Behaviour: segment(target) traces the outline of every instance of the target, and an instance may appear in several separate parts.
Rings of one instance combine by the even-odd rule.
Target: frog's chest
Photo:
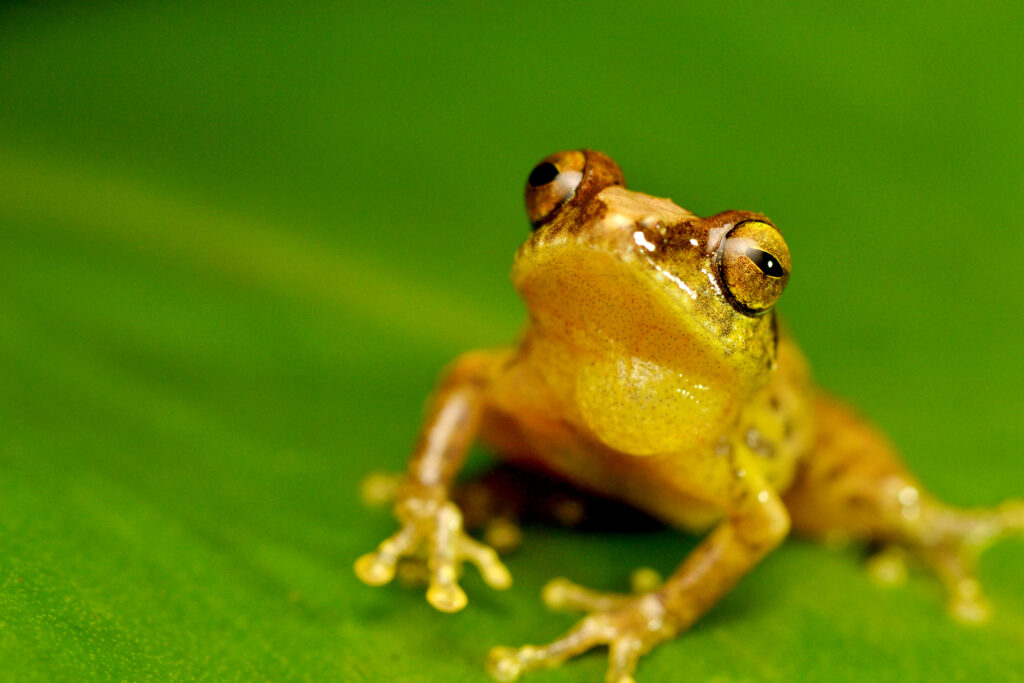
[[[539,468],[580,487],[626,501],[674,525],[690,529],[702,528],[715,519],[736,471],[735,455],[743,450],[747,461],[778,491],[788,487],[807,438],[807,420],[802,417],[803,395],[786,372],[779,373],[741,409],[735,421],[713,439],[692,439],[687,445],[665,454],[641,456],[621,452],[602,441],[588,428],[572,396],[572,374],[538,373],[534,367],[527,364],[510,367],[505,375],[492,386],[490,407],[485,416],[480,437],[501,458]]]
[[[641,457],[618,452],[578,431],[564,420],[523,420],[522,416],[492,411],[485,416],[481,438],[501,459],[535,470],[539,470],[587,491],[626,502],[674,526],[690,531],[702,531],[719,518],[719,506],[701,492],[709,493],[725,485],[725,469],[716,483],[714,474],[718,468],[713,454],[689,453],[684,455]]]
[[[642,456],[623,452],[602,441],[588,426],[569,392],[570,380],[557,376],[531,374],[529,367],[511,369],[504,379],[493,386],[488,409],[484,415],[480,436],[483,443],[504,460],[542,471],[584,489],[626,502],[674,526],[691,531],[702,531],[719,518],[721,495],[727,490],[734,468],[721,450],[695,441],[691,446],[665,454]]]

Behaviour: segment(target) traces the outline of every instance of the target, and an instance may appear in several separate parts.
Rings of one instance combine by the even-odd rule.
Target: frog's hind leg
[[[819,432],[813,452],[803,465],[796,482],[785,497],[796,533],[820,537],[846,537],[866,540],[888,546],[871,565],[881,579],[899,577],[904,548],[915,554],[933,569],[948,591],[950,615],[962,621],[976,622],[986,620],[989,609],[974,570],[979,553],[999,538],[1013,534],[1024,535],[1024,501],[1011,500],[991,509],[964,510],[948,506],[928,495],[900,462],[894,450],[879,433],[843,405],[824,396],[817,401],[816,409]]]

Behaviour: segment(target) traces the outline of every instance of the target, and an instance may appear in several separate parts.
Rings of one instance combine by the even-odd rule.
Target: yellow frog
[[[492,649],[486,665],[494,678],[510,682],[527,670],[554,665],[598,645],[609,646],[608,682],[630,682],[639,656],[690,627],[791,530],[820,537],[837,533],[911,549],[934,569],[949,591],[949,611],[964,621],[984,620],[988,608],[973,570],[980,549],[1007,533],[1024,531],[1024,501],[1009,501],[991,510],[956,510],[930,497],[901,464],[886,440],[845,406],[813,386],[802,353],[780,325],[774,307],[791,274],[790,254],[779,230],[761,214],[731,210],[703,219],[669,201],[626,189],[620,168],[604,153],[577,149],[548,156],[529,173],[525,206],[534,231],[517,253],[511,278],[529,308],[530,322],[517,346],[465,353],[442,374],[394,507],[402,529],[355,563],[358,576],[372,586],[390,582],[401,559],[425,557],[429,602],[440,611],[459,611],[468,601],[457,583],[461,563],[471,561],[493,588],[508,588],[512,578],[492,548],[466,535],[462,511],[453,501],[453,483],[471,444],[478,439],[510,463],[565,480],[586,491],[623,501],[685,531],[709,533],[666,581],[630,595],[599,593],[557,578],[543,591],[546,604],[589,612],[571,631],[549,645]]]

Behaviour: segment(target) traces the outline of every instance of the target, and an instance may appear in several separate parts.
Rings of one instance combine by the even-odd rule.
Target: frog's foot
[[[467,604],[466,595],[457,582],[461,563],[468,561],[477,566],[487,584],[496,589],[509,588],[512,577],[493,549],[471,538],[463,532],[462,516],[456,504],[444,499],[421,497],[409,497],[396,504],[395,513],[402,525],[401,529],[378,546],[377,550],[361,557],[355,563],[356,575],[368,585],[382,585],[391,581],[396,572],[396,567],[403,558],[418,559],[425,556],[428,581],[427,600],[438,610],[452,613],[461,609]]]
[[[555,666],[594,647],[603,645],[609,647],[609,664],[606,677],[607,683],[632,683],[634,671],[639,657],[661,642],[672,637],[677,631],[668,618],[661,595],[657,591],[635,595],[622,595],[589,590],[560,577],[548,583],[543,592],[543,600],[550,608],[589,611],[588,615],[562,637],[545,646],[525,646],[518,648],[496,647],[488,654],[487,669],[497,681],[514,681],[523,673],[535,669]]]
[[[914,495],[908,494],[901,499],[902,507],[901,511],[912,546],[933,570],[946,588],[948,595],[947,609],[954,618],[962,622],[979,623],[987,620],[991,611],[976,575],[977,559],[981,552],[1000,539],[1014,535],[1024,536],[1024,501],[1014,500],[1008,501],[992,509],[962,510],[924,501],[918,503]]]
[[[936,573],[947,591],[947,610],[953,618],[965,623],[981,623],[987,620],[991,613],[991,608],[981,589],[975,573],[976,557],[962,548],[949,545],[915,548],[916,553],[910,552],[911,548],[892,543],[868,559],[867,568],[869,573],[878,584],[888,587],[901,585],[906,580],[908,573],[907,565],[911,555],[915,554]]]
[[[905,583],[908,573],[907,565],[908,551],[905,546],[893,543],[882,548],[873,554],[867,561],[866,568],[873,579],[880,585],[888,587],[895,587]]]

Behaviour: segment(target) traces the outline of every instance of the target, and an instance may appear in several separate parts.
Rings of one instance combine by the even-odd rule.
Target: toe
[[[631,600],[634,596],[596,591],[583,587],[565,578],[559,577],[548,582],[542,591],[542,600],[550,609],[589,612],[596,613],[609,611],[622,606]]]
[[[890,545],[874,555],[868,560],[866,567],[872,579],[877,583],[884,586],[897,586],[903,584],[907,577],[907,554],[905,549],[896,545]]]
[[[500,682],[508,682],[517,680],[524,669],[515,649],[507,647],[494,647],[487,656],[486,668],[491,677]]]
[[[386,584],[391,581],[395,573],[395,564],[384,560],[378,552],[372,552],[362,556],[355,561],[354,569],[359,579],[370,586],[378,586]]]
[[[395,574],[395,568],[399,558],[415,546],[419,539],[419,532],[413,525],[406,525],[398,532],[380,544],[376,551],[362,556],[356,560],[354,568],[359,579],[370,585],[377,586],[385,584],[391,581]]]
[[[497,589],[508,589],[512,583],[512,578],[510,572],[500,560],[496,552],[491,548],[464,535],[460,541],[460,555],[475,564],[486,582],[491,587]]]
[[[435,583],[430,586],[427,591],[426,597],[429,603],[436,609],[443,612],[452,613],[459,611],[465,607],[468,601],[466,594],[456,583],[452,582],[447,584],[439,584]]]
[[[607,683],[634,683],[633,675],[641,652],[641,641],[635,638],[617,638],[611,644],[609,650],[609,666],[606,676]]]
[[[959,622],[967,624],[980,624],[989,620],[991,616],[991,605],[983,593],[979,582],[973,578],[965,578],[960,581],[953,590],[947,603],[947,609],[950,615]]]

